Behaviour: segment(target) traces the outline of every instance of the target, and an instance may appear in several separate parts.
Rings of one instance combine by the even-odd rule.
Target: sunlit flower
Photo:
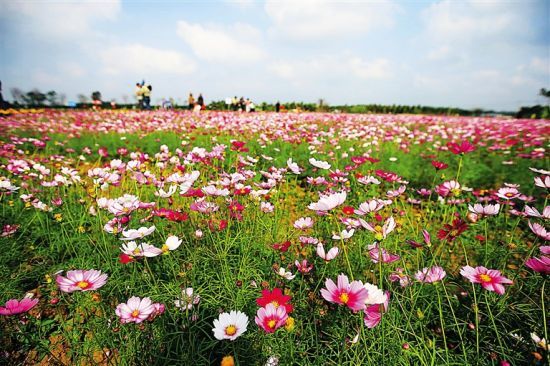
[[[520,197],[520,192],[515,188],[507,187],[503,187],[498,190],[496,194],[499,198],[501,198],[505,200],[509,200]]]
[[[140,323],[149,318],[156,310],[150,298],[146,297],[142,299],[134,296],[129,299],[127,303],[122,303],[117,306],[115,313],[120,319],[121,323],[128,323],[132,322],[136,323]]]
[[[268,333],[272,333],[279,328],[285,325],[285,323],[288,317],[286,309],[284,306],[277,306],[272,303],[268,303],[265,307],[258,308],[257,315],[255,318],[255,323],[265,331]]]
[[[381,304],[385,302],[387,300],[387,296],[386,293],[375,285],[369,283],[365,283],[364,286],[365,288],[368,292],[368,296],[365,301],[365,305]]]
[[[426,269],[426,267],[416,272],[415,277],[418,281],[426,283],[434,283],[440,281],[446,277],[446,273],[441,266],[434,266]]]
[[[373,225],[369,223],[362,219],[359,220],[362,226],[369,231],[373,232],[376,240],[381,240],[386,238],[388,234],[392,232],[396,227],[396,223],[392,215],[383,223],[385,224],[381,227],[378,225],[373,226]]]
[[[321,294],[324,299],[330,302],[346,306],[355,311],[361,310],[365,308],[365,302],[368,297],[368,292],[363,285],[361,281],[353,281],[349,283],[348,277],[343,274],[338,275],[337,286],[332,279],[327,279],[325,283],[325,288],[321,290]]]
[[[293,223],[294,228],[301,230],[306,230],[312,227],[314,223],[314,221],[309,217],[302,217],[297,220]]]
[[[163,253],[162,250],[150,244],[145,243],[138,244],[134,241],[123,243],[121,249],[123,253],[131,257],[154,257],[159,255]]]
[[[338,247],[333,247],[327,252],[325,252],[325,249],[323,243],[319,242],[317,245],[316,250],[317,255],[321,258],[328,262],[335,258],[338,254],[339,250]]]
[[[505,291],[504,284],[508,285],[513,283],[512,281],[505,277],[501,275],[500,271],[492,269],[488,269],[482,266],[479,266],[474,268],[470,266],[464,266],[459,273],[473,283],[477,283],[481,284],[484,289],[495,292],[500,295],[503,295]]]
[[[351,230],[342,230],[340,234],[333,233],[332,239],[337,240],[343,240],[351,238],[354,235],[355,231],[354,229],[349,229]]]
[[[368,245],[367,249],[369,250],[369,256],[371,259],[373,263],[377,263],[381,261],[383,263],[391,263],[396,261],[400,259],[400,256],[388,253],[385,249],[381,248],[380,247],[378,243],[373,243],[375,244]]]
[[[177,249],[181,244],[182,243],[182,239],[180,239],[176,236],[172,235],[167,238],[165,243],[162,247],[161,249],[163,253],[167,253],[168,251],[172,251]]]
[[[309,160],[310,164],[318,168],[323,169],[330,169],[331,167],[331,166],[328,162],[317,160],[313,158],[310,158]]]
[[[389,291],[386,291],[385,294],[386,299],[383,303],[379,304],[375,304],[368,306],[364,309],[364,324],[370,329],[376,327],[381,321],[383,315],[388,309],[390,295]]]
[[[301,169],[299,168],[298,164],[292,161],[292,158],[289,158],[287,161],[287,165],[291,172],[297,175],[301,173]]]
[[[546,175],[539,177],[535,177],[534,180],[535,185],[542,188],[550,188],[550,175]]]
[[[328,211],[342,204],[346,199],[347,195],[345,191],[335,193],[325,196],[321,196],[318,202],[312,203],[307,207],[311,210],[318,211]]]
[[[39,300],[37,299],[33,299],[25,297],[21,300],[13,299],[8,300],[4,305],[5,306],[0,306],[0,315],[6,316],[19,314],[27,312],[37,304]]]
[[[488,204],[484,206],[478,203],[477,203],[472,206],[473,205],[468,205],[468,207],[469,211],[478,215],[483,216],[488,216],[497,215],[499,212],[500,208],[500,204]]]
[[[280,306],[284,307],[287,313],[293,312],[293,306],[289,302],[291,299],[291,297],[283,294],[282,290],[279,288],[274,288],[272,292],[266,289],[262,290],[262,296],[256,300],[258,306],[265,307],[269,304],[273,304],[276,308]]]
[[[148,235],[152,234],[155,230],[156,229],[154,225],[148,228],[146,227],[140,227],[140,228],[136,230],[137,229],[124,230],[122,233],[123,237],[119,239],[124,240],[133,240],[140,239]]]
[[[221,340],[228,339],[232,341],[234,340],[244,333],[247,329],[248,323],[248,319],[247,315],[239,311],[232,310],[230,313],[224,313],[220,314],[218,319],[215,319],[213,325],[215,326],[212,330],[216,339]]]
[[[291,280],[295,278],[297,276],[288,271],[283,267],[280,267],[278,271],[276,273],[287,280]]]
[[[73,270],[67,272],[66,277],[58,275],[56,281],[61,291],[70,293],[76,291],[88,291],[95,290],[103,286],[106,282],[108,276],[97,270]]]
[[[541,225],[537,223],[533,223],[529,220],[528,225],[534,234],[545,240],[550,240],[550,232],[549,232]]]

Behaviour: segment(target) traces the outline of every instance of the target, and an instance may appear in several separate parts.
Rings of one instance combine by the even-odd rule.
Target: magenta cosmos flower
[[[106,282],[108,275],[96,270],[74,270],[72,271],[68,271],[66,277],[58,275],[56,279],[58,286],[61,291],[70,293],[76,291],[86,291],[95,290],[103,286]]]
[[[363,310],[365,307],[365,302],[368,297],[368,292],[363,285],[361,281],[352,281],[350,285],[347,275],[339,274],[336,286],[332,279],[327,279],[325,283],[326,289],[321,289],[321,294],[324,299],[330,302],[346,306],[355,311]]]
[[[148,318],[156,311],[155,304],[153,304],[150,298],[146,297],[142,299],[134,296],[129,299],[127,303],[122,303],[118,305],[115,312],[117,316],[119,316],[121,323],[128,323],[132,322],[136,323],[140,323]]]
[[[0,306],[0,315],[6,315],[4,316],[14,315],[26,312],[32,308],[38,303],[38,299],[24,298],[20,301],[16,299],[11,299],[6,302],[4,306]]]
[[[524,264],[531,269],[542,274],[550,274],[550,246],[543,246],[539,248],[543,256],[540,258],[535,258],[537,257],[529,258]]]
[[[479,266],[474,268],[470,266],[465,266],[460,270],[461,275],[468,279],[473,283],[480,283],[482,287],[489,291],[493,291],[500,295],[503,295],[505,291],[503,284],[512,284],[513,282],[507,278],[501,275],[500,271],[486,268],[482,266]]]
[[[257,315],[255,319],[256,324],[268,333],[272,333],[279,328],[284,325],[288,317],[285,306],[276,306],[272,303],[268,303],[265,307],[258,309]]]

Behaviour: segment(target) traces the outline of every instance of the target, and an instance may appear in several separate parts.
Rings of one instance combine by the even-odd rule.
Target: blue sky
[[[10,88],[53,90],[67,94],[67,100],[74,100],[79,93],[90,95],[93,90],[100,90],[105,100],[132,101],[135,82],[144,79],[153,85],[153,102],[167,96],[183,102],[189,92],[203,93],[207,101],[223,99],[233,95],[249,97],[256,101],[298,101],[315,102],[321,97],[331,104],[372,103],[447,106],[504,110],[517,110],[519,106],[545,102],[537,95],[540,88],[550,88],[550,1],[541,0],[493,1],[484,0],[402,1],[383,0],[379,1],[157,1],[30,1],[0,0],[0,75],[5,99],[11,99]]]

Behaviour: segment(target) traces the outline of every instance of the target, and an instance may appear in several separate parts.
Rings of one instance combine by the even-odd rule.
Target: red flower
[[[262,290],[262,296],[256,300],[257,304],[261,307],[265,307],[271,303],[277,308],[280,306],[284,306],[287,313],[293,312],[293,306],[288,302],[291,300],[291,296],[283,295],[282,290],[278,288],[274,288],[272,292],[266,289]]]
[[[475,151],[475,147],[468,140],[464,140],[459,144],[453,142],[449,142],[448,141],[447,146],[452,153],[455,154],[463,154]]]
[[[468,228],[468,224],[459,217],[458,217],[453,220],[452,225],[446,223],[443,228],[439,230],[437,235],[439,239],[444,240],[453,241]]]
[[[376,170],[375,173],[377,176],[384,180],[388,182],[394,182],[400,180],[400,176],[395,173],[390,171],[379,170]]]
[[[290,241],[286,241],[282,243],[277,243],[273,244],[273,248],[276,250],[283,252],[289,251],[288,250],[289,246],[290,248],[291,243]]]
[[[432,160],[431,163],[437,171],[438,170],[443,170],[447,168],[448,168],[448,164],[434,160]]]
[[[241,152],[247,152],[250,150],[244,146],[247,143],[240,141],[233,141],[232,140],[231,145],[232,143],[231,150]]]
[[[134,261],[134,258],[126,254],[122,253],[119,256],[119,262],[122,264],[127,264]]]
[[[353,207],[349,206],[344,206],[342,210],[345,215],[353,215],[355,211],[355,209]]]

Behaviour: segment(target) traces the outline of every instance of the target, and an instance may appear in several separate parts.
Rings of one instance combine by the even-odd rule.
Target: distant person
[[[255,104],[250,100],[249,99],[249,104],[247,105],[248,111],[249,112],[255,112]]]
[[[194,98],[192,93],[189,93],[188,102],[188,106],[189,110],[191,110],[192,111],[195,105],[195,98]]]
[[[0,80],[0,109],[5,109],[6,107],[2,94],[2,84]]]
[[[277,101],[277,103],[275,105],[275,110],[278,114],[280,111],[280,109],[281,105],[279,101]]]
[[[237,111],[238,109],[238,101],[237,96],[234,96],[232,100],[232,109],[233,111]]]
[[[239,99],[238,106],[238,111],[241,112],[245,110],[245,102],[244,97],[242,97]]]
[[[135,93],[137,101],[137,107],[138,109],[142,109],[143,107],[143,100],[142,85],[138,82],[136,85]]]
[[[142,86],[141,90],[143,97],[143,109],[148,110],[152,109],[151,108],[150,104],[151,98],[152,87],[149,83],[148,85],[143,85],[143,88]]]
[[[204,109],[204,99],[202,95],[202,93],[200,93],[197,99],[197,101],[198,105],[202,108],[200,109]]]

